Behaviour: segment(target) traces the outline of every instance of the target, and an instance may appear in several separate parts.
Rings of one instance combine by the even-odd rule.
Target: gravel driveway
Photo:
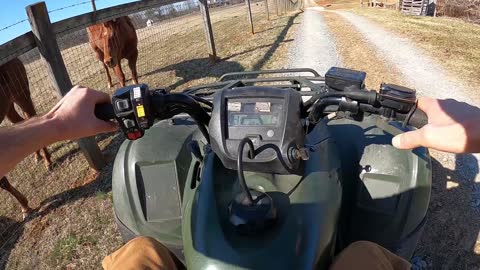
[[[462,83],[453,77],[436,61],[425,54],[407,39],[402,38],[361,16],[345,11],[323,11],[318,8],[307,8],[297,34],[294,45],[289,53],[290,67],[311,67],[323,74],[329,67],[334,65],[341,66],[341,55],[337,55],[334,39],[323,19],[323,12],[335,12],[352,24],[353,28],[344,31],[357,31],[387,65],[394,66],[407,86],[417,89],[419,96],[430,96],[444,99],[453,98],[480,106],[480,96],[470,89],[466,88]],[[480,202],[480,176],[479,172],[480,162],[480,154],[455,155],[432,151],[433,163],[433,186],[431,202],[429,212],[429,220],[417,254],[425,263],[419,263],[429,269],[469,269],[473,266],[478,269],[480,262],[477,255],[473,254],[472,249],[476,250],[480,244],[477,240],[478,231],[480,224],[479,214]]]
[[[318,9],[312,8],[307,8],[303,15],[303,19],[296,33],[294,46],[292,46],[289,55],[290,68],[299,68],[306,67],[313,68],[321,74],[325,74],[328,69],[333,66],[341,66],[341,62],[336,50],[334,40],[331,34],[330,34],[322,16],[321,17]]]

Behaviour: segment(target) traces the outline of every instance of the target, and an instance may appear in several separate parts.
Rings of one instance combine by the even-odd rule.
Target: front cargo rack
[[[202,85],[189,88],[183,91],[182,93],[199,96],[208,96],[220,90],[227,89],[231,89],[239,87],[258,85],[267,86],[273,86],[277,88],[292,89],[299,91],[306,91],[325,92],[325,78],[319,75],[315,70],[307,68],[300,68],[296,69],[282,69],[274,70],[252,71],[225,73],[227,74],[222,75],[216,83]],[[309,75],[302,75],[306,73]]]

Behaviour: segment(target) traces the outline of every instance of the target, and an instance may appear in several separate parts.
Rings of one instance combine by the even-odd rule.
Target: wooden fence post
[[[212,27],[210,18],[208,5],[207,0],[199,0],[200,4],[200,8],[202,15],[204,23],[204,29],[206,37],[207,45],[208,49],[209,57],[212,62],[216,62],[218,59],[217,57],[215,44]]]
[[[251,26],[251,33],[253,34],[255,33],[254,30],[253,20],[251,10],[250,0],[245,0],[247,6],[248,16],[249,22]]]
[[[47,71],[54,87],[60,96],[64,96],[73,87],[67,71],[57,43],[56,36],[52,28],[52,27],[45,2],[40,2],[26,7],[27,14],[35,40],[37,46],[44,63],[46,64]],[[104,157],[95,141],[94,137],[79,139],[77,142],[88,162],[91,167],[98,170],[105,166],[106,164]]]
[[[268,0],[263,1],[265,2],[265,7],[267,15],[267,19],[269,22],[270,18],[269,13]]]

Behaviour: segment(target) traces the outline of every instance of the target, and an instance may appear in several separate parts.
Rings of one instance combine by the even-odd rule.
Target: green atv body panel
[[[209,148],[194,123],[186,118],[158,122],[146,132],[141,140],[124,142],[119,150],[114,165],[112,183],[115,216],[122,235],[126,241],[138,235],[151,236],[164,244],[190,269],[326,269],[335,254],[355,240],[368,240],[376,242],[406,258],[411,256],[426,216],[431,188],[430,158],[426,149],[421,148],[413,151],[397,150],[390,145],[392,133],[399,132],[397,128],[386,124],[376,116],[368,116],[361,122],[344,119],[321,121],[306,137],[305,143],[309,151],[309,159],[305,162],[303,175],[276,175],[264,173],[244,172],[248,187],[269,193],[278,209],[278,220],[271,229],[252,236],[242,236],[235,232],[228,220],[228,206],[233,196],[240,191],[235,171],[224,168],[220,160]],[[198,161],[186,146],[192,140],[198,141],[204,157],[203,161]]]

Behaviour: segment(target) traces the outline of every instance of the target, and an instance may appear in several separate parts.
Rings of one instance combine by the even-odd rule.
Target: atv
[[[424,227],[431,189],[431,160],[427,149],[399,150],[391,145],[392,136],[425,125],[428,117],[416,106],[415,90],[392,84],[382,84],[377,92],[365,88],[366,73],[334,66],[322,77],[313,69],[292,69],[229,73],[222,76],[216,83],[190,88],[181,93],[170,93],[164,89],[151,90],[144,84],[124,87],[116,91],[110,104],[97,105],[96,114],[101,120],[116,119],[127,139],[121,146],[115,159],[112,180],[114,211],[117,225],[125,242],[139,235],[153,237],[167,247],[175,257],[180,268],[195,269],[327,269],[335,255],[354,241],[365,240],[375,242],[407,260],[411,257]]]

